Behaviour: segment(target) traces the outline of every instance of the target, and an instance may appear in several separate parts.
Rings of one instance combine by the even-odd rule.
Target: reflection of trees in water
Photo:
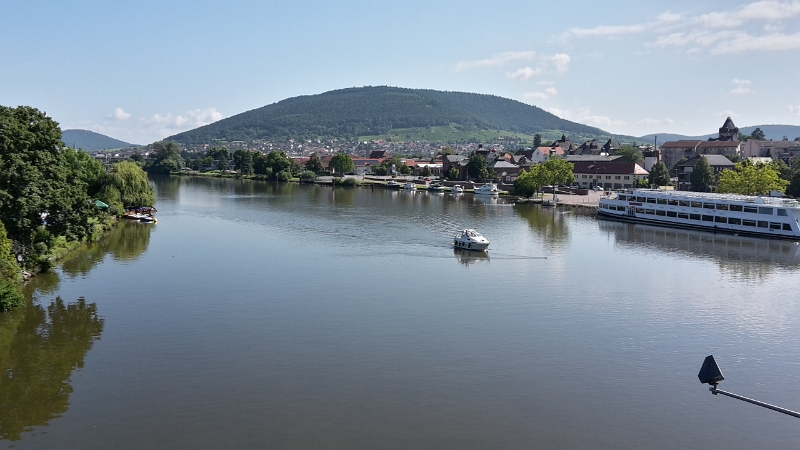
[[[65,304],[59,296],[46,308],[31,302],[26,307],[0,315],[0,439],[19,440],[23,432],[31,431],[33,426],[42,426],[67,411],[72,388],[69,383],[71,374],[74,369],[83,367],[85,355],[102,333],[104,320],[98,317],[95,303],[87,304],[82,297],[77,302]]]
[[[514,206],[514,211],[527,221],[532,229],[537,231],[547,245],[561,247],[568,243],[570,238],[566,220],[561,213],[553,209],[546,209],[536,205],[526,204],[519,204]]]
[[[639,248],[650,248],[670,254],[678,253],[690,258],[697,258],[714,261],[722,271],[740,279],[755,280],[764,280],[770,277],[778,267],[795,268],[800,266],[800,246],[794,242],[737,236],[730,234],[705,232],[604,220],[598,220],[600,229],[613,234],[616,242],[622,245]]]
[[[136,259],[148,248],[153,225],[127,221],[123,220],[98,241],[84,245],[78,249],[63,262],[62,267],[63,271],[72,276],[85,275],[97,265],[104,260],[106,254],[112,254],[115,259],[124,261]]]
[[[185,178],[180,176],[158,175],[151,174],[148,176],[155,188],[159,199],[179,199],[180,188]],[[143,205],[147,207],[151,205]]]

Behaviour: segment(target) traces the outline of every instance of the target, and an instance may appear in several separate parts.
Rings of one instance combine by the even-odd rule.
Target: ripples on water
[[[711,396],[695,377],[705,355],[714,353],[726,376],[722,388],[800,410],[797,245],[601,221],[580,211],[551,210],[472,196],[291,185],[217,179],[157,179],[159,224],[154,227],[124,229],[63,266],[37,295],[45,305],[55,297],[88,299],[103,319],[103,335],[70,378],[69,408],[45,427],[40,420],[14,444],[18,448],[304,448],[742,448],[792,448],[800,439],[796,420],[731,399]],[[471,254],[452,249],[452,236],[462,228],[475,228],[493,241],[488,254]]]

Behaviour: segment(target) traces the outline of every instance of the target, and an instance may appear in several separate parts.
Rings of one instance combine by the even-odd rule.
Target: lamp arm
[[[717,390],[716,383],[709,388],[710,392],[715,395],[720,394],[744,401],[759,406],[779,412],[798,418],[800,418],[800,413],[763,402],[736,394],[718,389]]]

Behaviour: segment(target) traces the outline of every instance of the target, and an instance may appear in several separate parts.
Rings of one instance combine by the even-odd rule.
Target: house
[[[609,154],[609,155],[615,153],[621,146],[619,142],[611,139],[610,139],[603,145],[601,154],[602,153]]]
[[[716,140],[704,141],[699,144],[697,148],[697,155],[722,155],[730,159],[734,157],[741,157],[741,147],[743,142],[738,140]]]
[[[505,183],[511,183],[518,177],[523,167],[517,164],[504,160],[496,160],[492,167],[499,181]],[[522,158],[526,158],[523,155]]]
[[[618,160],[623,157],[620,155],[593,155],[566,155],[565,158],[568,162],[576,163],[581,162],[613,162]]]
[[[585,142],[573,153],[576,155],[600,155],[603,151],[603,147],[598,143],[596,139],[592,139]]]
[[[738,139],[739,129],[734,124],[731,118],[728,116],[722,127],[719,128],[717,138],[711,138],[707,141],[697,140],[686,140],[670,141],[666,142],[661,145],[661,153],[662,161],[666,164],[668,168],[672,169],[679,160],[683,158],[689,158],[699,155],[723,155],[731,158],[735,156],[742,156],[742,141]],[[751,155],[754,156],[763,156],[761,155]]]
[[[562,137],[551,144],[551,148],[555,148],[559,147],[567,154],[575,154],[578,147],[572,141],[567,139],[565,135],[562,134]]]
[[[562,148],[557,146],[555,147],[538,147],[534,150],[530,159],[534,163],[541,163],[554,156],[562,157],[566,156],[566,151]]]
[[[691,179],[691,174],[700,157],[705,157],[710,165],[715,176],[724,170],[729,169],[733,169],[735,165],[727,157],[720,155],[697,155],[677,165],[678,179],[677,190],[689,191],[692,190]]]
[[[591,162],[583,161],[574,163],[573,172],[575,176],[575,183],[582,188],[590,188],[598,186],[608,189],[615,189],[632,188],[636,186],[639,180],[645,179],[650,175],[647,171],[636,163],[611,161],[612,162]]]
[[[355,175],[363,175],[372,173],[372,168],[380,164],[384,160],[376,158],[357,158],[353,157],[352,159],[355,166]]]
[[[463,181],[467,179],[467,171],[466,167],[468,162],[468,157],[461,155],[446,155],[442,160],[442,175],[449,176],[451,168],[456,168],[458,171],[458,175],[457,180]]]
[[[683,158],[690,158],[697,155],[697,147],[704,141],[700,140],[679,140],[677,141],[670,141],[666,142],[661,145],[661,156],[662,160],[670,170],[672,169],[679,160]]]
[[[367,159],[380,159],[382,160],[387,159],[391,159],[392,157],[390,153],[386,150],[372,150],[369,155]]]
[[[775,160],[782,160],[791,166],[794,161],[800,154],[800,141],[790,141],[786,139],[780,141],[762,140],[757,140],[751,139],[742,143],[741,150],[743,157],[769,157]]]

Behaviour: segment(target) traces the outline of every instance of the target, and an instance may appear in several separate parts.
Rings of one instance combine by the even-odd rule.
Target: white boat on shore
[[[443,184],[439,183],[432,183],[428,188],[429,191],[434,192],[442,192],[445,190],[445,186]]]
[[[499,195],[499,190],[496,184],[492,183],[487,183],[475,189],[473,193],[480,195]]]
[[[454,194],[460,194],[464,192],[464,190],[462,186],[458,185],[454,185],[451,189],[451,193]]]
[[[389,180],[388,182],[387,180],[386,187],[389,189],[399,189],[402,185],[398,182],[393,180]]]
[[[665,191],[646,189],[632,189],[619,192],[615,198],[601,198],[598,207],[598,217],[663,226],[719,232],[780,239],[800,240],[800,204],[796,200],[755,196],[677,191]]]
[[[412,182],[407,182],[403,185],[403,189],[408,190],[417,190],[417,185]]]
[[[454,239],[454,247],[458,249],[477,251],[487,251],[490,241],[475,230],[473,229],[465,229],[457,234]]]

